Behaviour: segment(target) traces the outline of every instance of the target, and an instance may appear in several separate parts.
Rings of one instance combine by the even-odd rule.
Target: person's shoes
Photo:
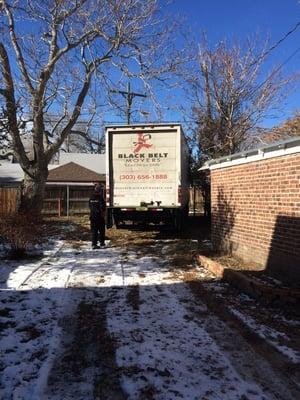
[[[100,247],[102,248],[105,247],[105,243],[103,242],[104,243],[100,243]]]
[[[93,244],[92,249],[98,249],[101,248],[97,245],[94,245]]]

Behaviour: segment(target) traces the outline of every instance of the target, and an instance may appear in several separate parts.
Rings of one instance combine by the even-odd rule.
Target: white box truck
[[[106,127],[106,165],[107,222],[109,228],[114,222],[117,227],[121,224],[129,222],[133,223],[156,224],[164,223],[172,226],[177,230],[181,228],[183,220],[188,216],[189,196],[189,151],[181,125],[151,125],[110,126]]]

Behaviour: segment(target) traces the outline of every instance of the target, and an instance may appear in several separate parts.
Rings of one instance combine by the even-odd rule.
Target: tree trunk
[[[19,212],[28,213],[33,216],[38,217],[40,216],[42,210],[45,191],[46,182],[48,174],[48,168],[39,169],[37,168],[29,174],[25,173],[23,186],[22,189],[21,202]]]

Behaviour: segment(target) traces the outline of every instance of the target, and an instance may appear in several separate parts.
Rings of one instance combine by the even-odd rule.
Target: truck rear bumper
[[[179,207],[165,208],[155,207],[151,208],[143,207],[137,207],[133,208],[127,207],[122,208],[112,208],[108,209],[108,212],[111,213],[114,222],[117,226],[121,224],[132,223],[155,224],[173,224],[174,219],[178,213],[182,209]]]
[[[108,220],[111,223],[108,223],[108,227],[110,227],[114,224],[118,227],[122,225],[138,225],[136,224],[145,225],[167,225],[180,231],[185,215],[186,208],[180,207],[157,208],[153,207],[149,208],[145,207],[137,207],[133,208],[127,207],[121,208],[109,207],[107,211],[108,213]]]

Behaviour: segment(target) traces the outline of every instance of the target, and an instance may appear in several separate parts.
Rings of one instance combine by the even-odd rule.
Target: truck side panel
[[[188,146],[186,142],[186,140],[183,134],[181,136],[181,142],[180,146],[181,152],[181,205],[186,208],[188,208],[189,200],[190,176],[190,171],[189,167],[190,161],[190,155]]]

